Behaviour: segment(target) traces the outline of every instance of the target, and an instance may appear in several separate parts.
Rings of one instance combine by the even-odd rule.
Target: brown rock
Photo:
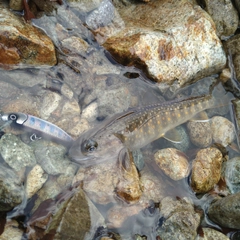
[[[211,147],[209,148],[203,149],[198,152],[196,157],[193,163],[191,179],[191,186],[196,193],[205,193],[207,192],[213,188],[215,184],[217,184],[220,179],[221,176],[222,154],[218,149]]]
[[[8,67],[12,68],[21,65],[21,66],[28,65],[51,65],[51,66],[56,64],[56,58],[54,45],[49,37],[39,29],[36,28],[30,24],[26,23],[20,16],[14,15],[2,2],[0,5],[0,15],[5,17],[0,21],[0,66],[4,67]]]
[[[22,11],[23,9],[23,5],[22,0],[10,0],[9,3],[10,8],[13,10],[18,11]]]
[[[159,167],[161,169],[165,172],[164,173],[174,180],[179,180],[188,176],[189,172],[189,166],[188,161],[185,155],[185,154],[178,150],[173,148],[165,148],[167,149],[162,149],[156,152],[154,156],[155,161]]]
[[[191,82],[192,79],[198,79],[211,73],[218,71],[225,65],[226,59],[220,42],[215,31],[215,25],[209,16],[198,6],[194,5],[187,0],[175,1],[166,0],[162,1],[158,0],[144,5],[139,4],[123,7],[118,10],[121,17],[125,23],[125,28],[117,26],[107,33],[106,41],[103,45],[120,63],[127,65],[134,65],[142,68],[152,78],[156,81],[170,84],[174,82],[177,88]],[[106,34],[106,28],[101,28],[100,33]],[[201,58],[201,62],[196,60]]]

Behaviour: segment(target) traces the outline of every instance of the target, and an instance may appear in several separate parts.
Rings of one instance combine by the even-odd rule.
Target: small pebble
[[[197,193],[205,193],[212,189],[213,188],[215,184],[217,184],[220,179],[221,175],[222,159],[222,153],[216,148],[211,147],[209,148],[203,149],[198,152],[196,157],[192,164],[191,186],[193,190]]]
[[[187,127],[189,131],[189,134],[191,142],[195,145],[202,148],[207,147],[212,143],[212,139],[211,126],[210,121],[202,122],[194,121],[190,121],[187,123]],[[206,117],[207,119],[207,114]]]
[[[234,124],[227,119],[223,117],[219,116],[216,116],[211,119],[211,125],[213,140],[214,142],[222,144],[225,148],[227,146],[234,141],[235,137],[235,131]]]
[[[189,166],[187,158],[184,153],[176,149],[172,148],[165,148],[167,149],[162,149],[158,151],[154,154],[154,157],[155,161],[159,167],[159,168],[163,170],[165,174],[174,180],[179,180],[184,178],[188,176],[189,172]]]

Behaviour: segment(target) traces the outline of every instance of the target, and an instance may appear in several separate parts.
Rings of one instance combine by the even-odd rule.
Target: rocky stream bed
[[[175,128],[181,137],[181,143],[171,142],[161,138],[134,152],[129,164],[125,166],[109,161],[85,167],[73,162],[68,156],[68,148],[43,138],[39,139],[28,138],[34,134],[0,120],[0,240],[41,239],[84,239],[105,240],[109,239],[126,240],[181,240],[240,239],[240,158],[239,139],[240,113],[240,43],[239,24],[240,4],[238,0],[141,0],[28,0],[0,0],[0,113],[19,112],[38,117],[56,125],[65,131],[74,139],[108,118],[131,108],[207,94],[210,87],[218,81],[224,88],[223,96],[228,92],[232,97],[226,106],[210,109],[203,113],[207,121],[189,121]]]

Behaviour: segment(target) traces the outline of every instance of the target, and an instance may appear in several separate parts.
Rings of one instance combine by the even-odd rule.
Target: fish
[[[73,143],[69,150],[68,155],[73,161],[85,166],[88,166],[110,160],[115,160],[119,159],[122,149],[126,148],[130,151],[134,151],[143,147],[155,140],[162,137],[169,139],[171,139],[176,142],[182,142],[175,133],[174,128],[192,119],[198,120],[199,117],[204,110],[212,108],[224,106],[230,103],[230,99],[232,99],[232,95],[229,93],[222,92],[223,86],[219,84],[214,87],[210,94],[200,96],[190,97],[185,99],[175,100],[169,102],[159,103],[143,107],[132,108],[122,113],[120,113],[108,119],[98,126],[84,133],[76,140]],[[201,119],[200,117],[199,121],[208,121],[208,119]]]

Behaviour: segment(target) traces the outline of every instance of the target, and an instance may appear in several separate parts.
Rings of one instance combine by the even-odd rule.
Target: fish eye
[[[85,152],[89,152],[89,153],[93,152],[97,149],[98,145],[99,144],[95,141],[90,139],[90,140],[85,141],[84,146],[84,148]]]

